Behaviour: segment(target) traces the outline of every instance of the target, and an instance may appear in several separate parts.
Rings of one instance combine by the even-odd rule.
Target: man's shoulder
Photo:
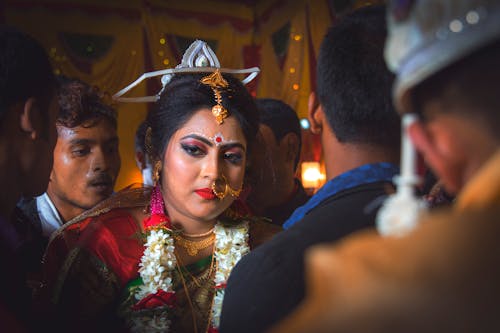
[[[254,283],[258,284],[265,283],[267,290],[267,286],[282,283],[283,279],[293,271],[295,267],[301,266],[302,256],[305,246],[302,245],[302,237],[295,231],[286,230],[276,234],[272,239],[256,248],[242,258],[232,271],[231,276],[232,284],[239,284]]]
[[[41,220],[38,212],[36,198],[35,197],[31,198],[22,198],[17,204],[13,214],[13,220],[15,228],[21,233],[29,233],[42,234]]]
[[[364,226],[373,226],[375,215],[384,199],[388,194],[391,186],[388,182],[378,182],[376,183],[362,184],[357,186],[340,192],[325,199],[318,205],[312,209],[297,223],[291,229],[295,228],[304,229],[302,228],[321,231],[322,233],[327,232],[332,228],[336,229],[342,225],[351,225],[356,228]]]

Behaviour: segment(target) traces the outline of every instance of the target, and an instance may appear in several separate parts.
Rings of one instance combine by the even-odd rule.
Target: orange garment
[[[383,238],[374,232],[361,232],[335,244],[316,247],[310,251],[306,259],[307,281],[307,295],[305,300],[290,316],[274,327],[271,332],[485,332],[500,332],[500,318],[497,314],[500,302],[500,150],[491,158],[462,191],[454,207],[423,216],[420,227],[409,235],[400,238],[392,237]]]

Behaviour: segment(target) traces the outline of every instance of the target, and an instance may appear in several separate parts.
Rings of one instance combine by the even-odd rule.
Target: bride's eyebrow
[[[211,147],[213,147],[214,144],[209,140],[206,138],[196,134],[190,134],[181,138],[181,140],[188,139],[195,139],[200,141],[210,146]]]
[[[246,150],[244,146],[240,143],[234,142],[236,143],[231,143],[223,144],[220,146],[224,149],[229,149],[237,147],[243,150],[244,153]]]

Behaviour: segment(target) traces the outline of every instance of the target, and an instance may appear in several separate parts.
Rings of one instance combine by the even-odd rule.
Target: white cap
[[[398,111],[402,113],[411,112],[410,92],[412,88],[435,73],[470,54],[474,51],[500,38],[500,0],[393,0],[388,8],[388,37],[385,50],[385,56],[388,67],[397,75],[393,90],[394,102]]]

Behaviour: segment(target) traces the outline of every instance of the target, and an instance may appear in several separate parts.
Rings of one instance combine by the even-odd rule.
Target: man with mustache
[[[121,164],[118,148],[117,125],[116,111],[104,102],[101,93],[95,88],[79,80],[60,77],[59,98],[60,113],[56,121],[58,137],[54,152],[54,163],[47,190],[42,195],[32,199],[22,201],[18,204],[20,219],[27,218],[28,223],[42,238],[42,243],[46,243],[52,233],[65,223],[71,220],[111,195]]]

